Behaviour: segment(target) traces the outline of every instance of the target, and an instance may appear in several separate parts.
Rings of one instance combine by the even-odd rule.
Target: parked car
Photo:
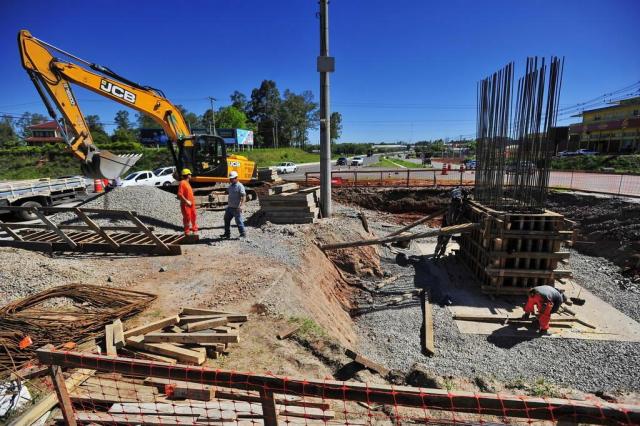
[[[364,162],[364,158],[359,156],[357,156],[352,158],[351,163],[352,166],[362,166]]]
[[[132,173],[125,177],[122,183],[122,187],[133,186],[168,186],[172,184],[175,180],[171,174],[163,176],[156,176],[153,171],[147,170]]]
[[[476,160],[465,160],[464,163],[465,168],[468,170],[475,170],[476,168]]]
[[[593,151],[586,149],[580,149],[576,151],[576,155],[597,155],[598,153],[597,151]]]
[[[283,162],[276,166],[276,171],[279,173],[284,174],[289,173],[293,173],[297,171],[297,167],[294,163],[290,162]]]
[[[154,174],[159,177],[164,176],[173,176],[176,170],[175,166],[171,166],[169,167],[164,167],[158,168],[154,170],[153,171]]]
[[[576,152],[570,151],[562,151],[558,153],[559,158],[560,157],[568,157],[577,155]]]
[[[337,166],[346,166],[348,163],[348,159],[345,157],[339,157],[336,163]]]

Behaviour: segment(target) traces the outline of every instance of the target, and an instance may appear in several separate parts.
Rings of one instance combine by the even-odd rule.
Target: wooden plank
[[[199,365],[203,364],[207,358],[201,353],[187,349],[168,343],[159,343],[151,344],[144,341],[144,336],[132,336],[126,339],[126,345],[133,348],[156,354],[173,358],[179,361],[191,363]]]
[[[423,319],[422,342],[422,348],[425,354],[429,356],[434,356],[436,351],[434,339],[434,329],[432,308],[431,304],[429,300],[429,296],[427,291],[423,291],[422,298],[423,296]]]
[[[345,354],[355,362],[361,365],[370,370],[379,374],[383,377],[386,377],[389,373],[389,369],[349,349],[345,349]]]
[[[22,368],[17,371],[11,373],[10,380],[29,380],[34,378],[41,377],[49,373],[49,370],[47,366],[34,365],[30,365]]]
[[[75,208],[73,211],[77,216],[87,224],[87,226],[100,235],[107,243],[113,247],[117,248],[120,245],[114,241],[103,229],[90,219],[88,215],[78,208]]]
[[[263,414],[264,422],[264,426],[278,426],[277,411],[273,392],[265,389],[266,388],[261,388],[259,392],[260,394]]]
[[[216,389],[214,387],[206,385],[200,385],[199,387],[191,386],[174,386],[173,393],[172,397],[178,399],[185,399],[203,401],[211,401],[215,396]]]
[[[71,239],[59,228],[52,222],[37,208],[28,209],[37,216],[45,225],[65,242],[70,248],[75,249],[78,245]]]
[[[157,343],[161,342],[190,344],[209,343],[239,343],[239,335],[236,333],[230,333],[226,334],[220,333],[167,333],[157,332],[144,335],[144,343]]]
[[[293,325],[295,326],[291,326],[284,330],[280,332],[277,336],[278,339],[281,340],[285,339],[296,333],[300,328],[300,326],[298,325]]]
[[[157,426],[190,425],[197,425],[198,416],[143,415],[139,414],[117,414],[98,412],[92,412],[78,411],[75,415],[76,420],[84,424],[88,423],[108,425],[142,425]],[[231,418],[232,411],[212,420],[227,421],[234,421],[235,417]],[[58,416],[53,419],[57,421],[62,420],[61,416]]]
[[[295,417],[299,417],[307,419],[330,420],[335,417],[335,412],[331,410],[325,410],[317,408],[308,407],[304,407],[289,405],[276,405],[276,408],[280,416]]]
[[[31,426],[36,421],[58,404],[58,398],[55,393],[51,393],[39,400],[35,405],[30,408],[19,417],[11,422],[9,426]],[[87,369],[80,369],[65,381],[65,386],[68,392],[72,392],[75,388],[81,384],[89,377],[95,373],[95,371]]]
[[[235,412],[238,416],[243,415],[247,416],[253,414],[257,416],[262,415],[262,410],[260,406],[256,404],[237,404],[227,401],[212,401],[205,405],[198,405],[190,403],[184,405],[171,401],[173,402],[137,403],[116,403],[109,409],[109,413],[118,414],[151,414],[181,416],[191,416],[198,415],[200,422],[211,420],[215,420],[221,416],[228,416],[227,411]]]
[[[124,336],[123,325],[120,319],[116,319],[113,323],[113,342],[116,349],[122,348],[125,344],[125,340]]]
[[[516,318],[511,318],[508,316],[499,315],[489,316],[458,315],[457,315],[453,315],[453,320],[466,321],[483,322],[496,323],[508,325],[508,324],[521,325],[532,325],[532,319],[527,320]],[[563,319],[552,318],[550,322],[550,327],[565,328],[571,328],[571,321],[566,321]]]
[[[11,227],[7,226],[5,223],[0,220],[0,228],[15,240],[18,241],[23,241],[23,238],[18,234],[11,229]]]
[[[124,332],[125,339],[131,336],[144,334],[153,331],[159,330],[172,325],[178,324],[179,318],[176,314],[176,316],[169,317],[150,323],[128,330]]]
[[[197,322],[193,322],[186,324],[186,328],[188,332],[191,332],[205,330],[214,327],[226,325],[230,321],[225,317],[221,317],[219,318],[215,318]]]
[[[78,422],[76,422],[72,405],[62,372],[61,366],[56,365],[51,365],[49,368],[51,378],[57,397],[59,406],[62,412],[63,417],[67,426],[76,426]]]
[[[113,324],[109,324],[105,326],[105,350],[108,356],[117,356],[117,353],[116,348],[113,341],[114,335],[113,328]]]
[[[38,349],[35,353],[42,364],[54,364],[69,368],[93,368],[109,372],[117,372],[137,377],[154,376],[164,378],[181,377],[188,381],[239,388],[268,388],[277,393],[298,394],[325,400],[354,401],[421,408],[427,406],[431,410],[451,411],[452,406],[458,412],[482,413],[486,416],[493,416],[560,421],[567,420],[597,424],[625,423],[640,424],[640,405],[614,404],[601,401],[575,400],[560,398],[530,396],[526,398],[516,395],[511,395],[419,388],[327,380],[281,378],[271,375],[247,374],[241,372],[203,367],[197,368],[181,365],[164,365],[142,360],[134,360],[126,358],[115,358],[99,355]]]
[[[171,252],[170,251],[169,247],[163,242],[145,225],[141,222],[139,218],[135,216],[132,212],[127,212],[126,216],[130,220],[145,234],[155,243],[158,248],[167,253]]]
[[[177,360],[173,358],[167,357],[160,355],[154,354],[140,350],[133,350],[130,348],[125,347],[120,350],[123,354],[123,356],[128,356],[134,358],[138,358],[160,362],[172,364],[176,364]]]
[[[181,315],[189,316],[196,315],[222,315],[227,317],[230,322],[244,322],[248,321],[248,315],[239,313],[230,312],[208,309],[201,308],[197,308],[183,307],[182,310]]]
[[[212,314],[210,315],[180,315],[179,320],[179,325],[182,326],[182,325],[194,322],[198,322],[213,319],[221,318],[224,316],[220,314]]]
[[[471,223],[464,223],[466,224],[455,225],[434,230],[411,234],[412,233],[407,233],[395,236],[378,238],[366,240],[328,244],[324,244],[319,246],[321,250],[329,250],[379,244],[383,244],[400,241],[405,241],[442,235],[449,235],[459,233],[470,232],[475,229],[478,229],[479,224]]]

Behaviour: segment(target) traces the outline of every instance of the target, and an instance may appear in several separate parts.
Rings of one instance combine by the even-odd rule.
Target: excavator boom
[[[227,156],[223,138],[213,135],[193,135],[179,109],[168,100],[161,91],[148,86],[143,86],[123,77],[106,67],[86,61],[34,37],[25,29],[17,34],[22,63],[44,102],[51,117],[60,123],[68,147],[76,158],[82,161],[82,170],[88,177],[113,179],[124,174],[142,157],[138,154],[120,155],[99,149],[93,142],[88,126],[72,90],[72,83],[150,116],[162,127],[169,140],[168,145],[177,168],[188,167],[194,171],[193,183],[208,184],[225,181],[230,171],[237,171],[243,183],[250,182],[256,174],[255,163],[239,155]],[[60,53],[74,61],[64,61],[53,56],[52,51]],[[57,110],[63,116],[58,119]]]

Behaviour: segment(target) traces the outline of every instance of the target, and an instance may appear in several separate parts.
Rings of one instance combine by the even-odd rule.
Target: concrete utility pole
[[[329,36],[328,31],[329,25],[328,6],[329,0],[319,0],[320,10],[319,16],[320,20],[320,55],[317,59],[317,70],[320,74],[320,185],[321,211],[323,217],[330,217],[332,212],[331,193],[331,154],[330,131],[330,92],[329,73],[334,72],[335,66],[335,62],[334,58],[329,56]]]
[[[210,134],[217,135],[217,133],[215,123],[215,118],[214,103],[217,99],[213,97],[209,97],[210,103],[211,103],[212,117],[212,122],[208,123],[210,124]]]

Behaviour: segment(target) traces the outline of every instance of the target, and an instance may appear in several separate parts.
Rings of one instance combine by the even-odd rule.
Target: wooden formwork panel
[[[569,251],[562,251],[562,243],[572,238],[572,231],[567,229],[567,223],[562,215],[549,211],[538,213],[516,213],[495,211],[472,201],[466,201],[464,212],[467,221],[481,223],[480,228],[461,236],[459,240],[461,257],[479,281],[483,292],[494,294],[517,294],[526,293],[530,288],[540,285],[554,285],[556,279],[571,276],[571,271],[559,269],[559,262],[569,257]]]

